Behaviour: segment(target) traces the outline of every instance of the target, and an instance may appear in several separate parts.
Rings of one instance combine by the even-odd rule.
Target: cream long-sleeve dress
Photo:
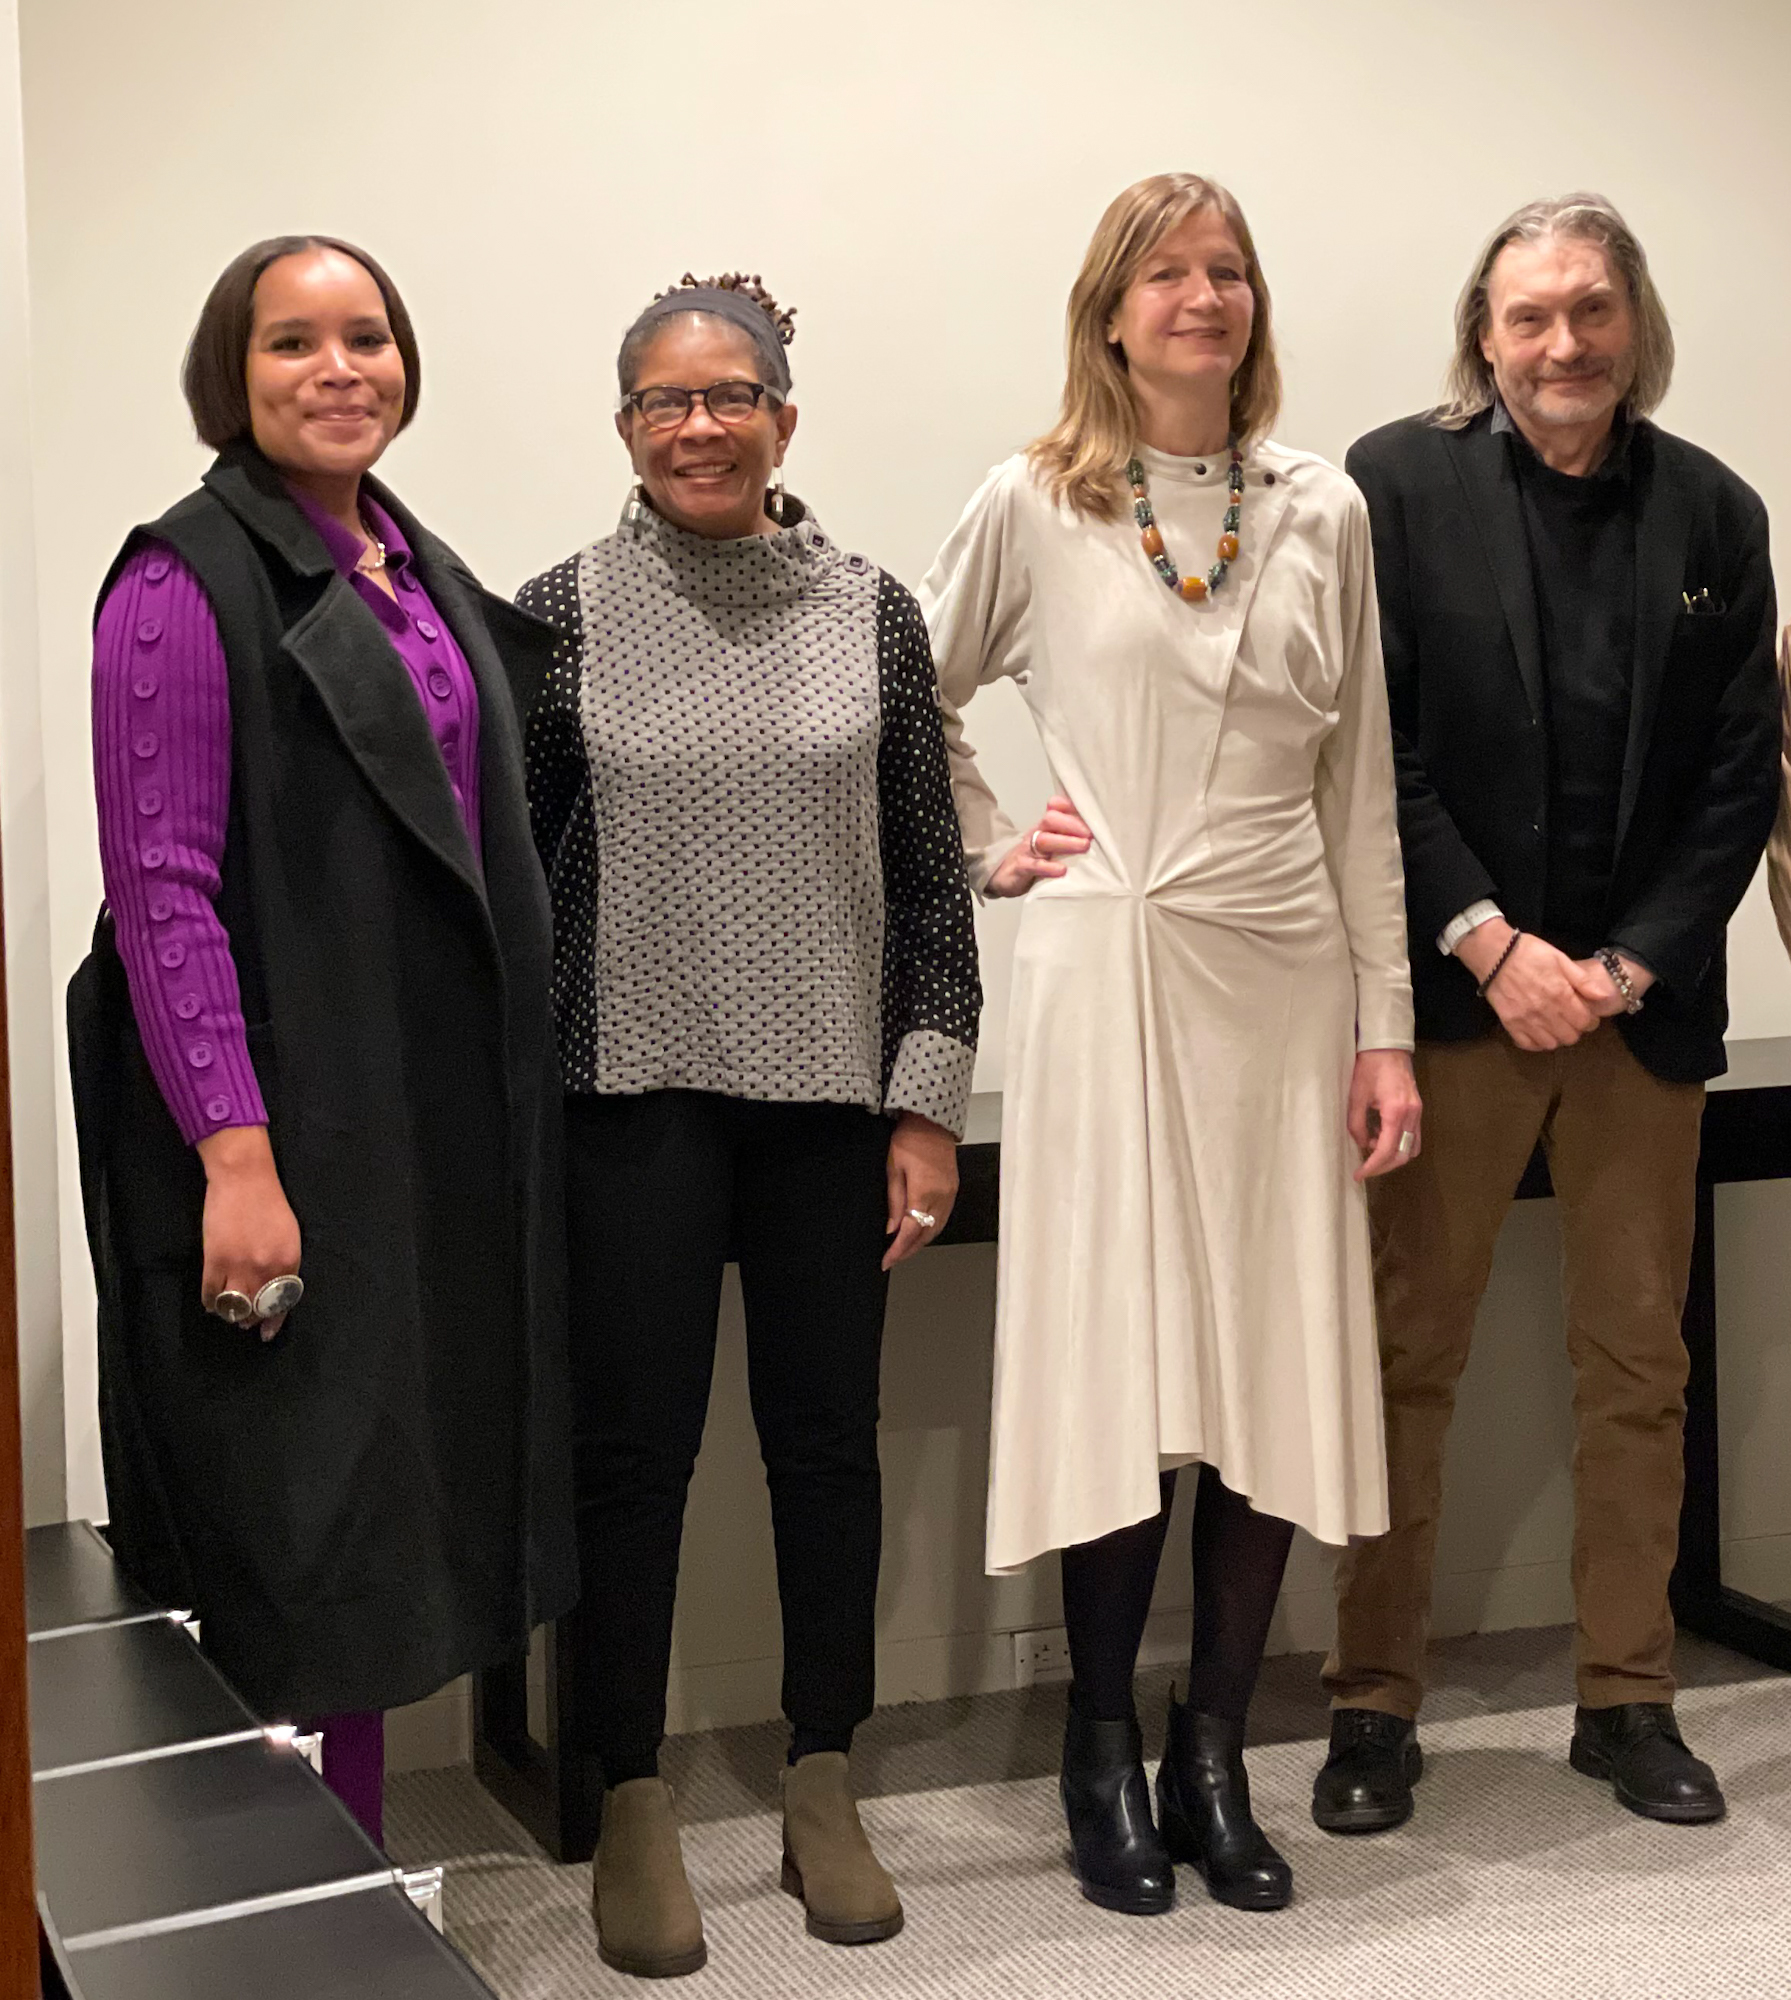
[[[1256,1505],[1334,1544],[1388,1527],[1379,1377],[1365,1205],[1345,1118],[1356,1048],[1411,1048],[1412,1014],[1388,718],[1366,506],[1352,482],[1320,458],[1265,443],[1247,455],[1240,555],[1220,592],[1198,607],[1171,594],[1146,561],[1133,521],[1089,522],[1048,501],[1019,456],[994,470],[922,584],[972,882],[979,889],[1018,836],[980,774],[958,718],[980,684],[1011,676],[1031,709],[1053,777],[1093,828],[1093,850],[1026,896],[1016,949],[1007,1051],[987,1562],[998,1573],[1155,1513],[1160,1470],[1200,1459]],[[1178,567],[1205,570],[1220,535],[1228,463],[1142,452],[1157,518]]]

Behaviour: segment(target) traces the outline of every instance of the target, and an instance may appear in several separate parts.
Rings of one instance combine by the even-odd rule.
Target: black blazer
[[[1435,950],[1436,937],[1470,903],[1493,897],[1515,925],[1534,930],[1543,913],[1547,849],[1548,737],[1538,621],[1510,439],[1491,431],[1489,412],[1454,432],[1416,416],[1359,439],[1345,462],[1369,502],[1392,721],[1418,1036],[1459,1041],[1490,1031],[1495,1017],[1463,965]],[[1636,655],[1606,937],[1657,972],[1643,1012],[1617,1021],[1635,1055],[1663,1080],[1701,1081],[1725,1069],[1726,924],[1749,884],[1776,814],[1780,702],[1774,665],[1775,608],[1764,503],[1711,455],[1642,421],[1630,442],[1638,513]]]

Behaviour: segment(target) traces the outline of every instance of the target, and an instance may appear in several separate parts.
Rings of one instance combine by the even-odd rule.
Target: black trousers
[[[755,1103],[690,1091],[566,1100],[576,1478],[583,1597],[576,1624],[582,1737],[613,1783],[651,1771],[663,1732],[683,1513],[708,1409],[724,1263],[737,1257],[746,1312],[751,1400],[770,1492],[784,1637],[783,1709],[799,1733],[845,1739],[874,1707],[874,1616],[881,1548],[881,1492],[877,1440],[881,1343],[885,1306],[887,1121],[866,1110],[841,1105]]]

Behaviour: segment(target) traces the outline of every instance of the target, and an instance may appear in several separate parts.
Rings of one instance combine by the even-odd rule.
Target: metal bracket
[[[414,1906],[419,1909],[438,1933],[444,1932],[444,1897],[445,1871],[442,1866],[401,1873],[401,1885]]]

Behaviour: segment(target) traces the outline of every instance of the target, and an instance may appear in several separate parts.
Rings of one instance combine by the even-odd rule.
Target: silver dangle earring
[[[637,480],[632,489],[623,517],[625,527],[636,536],[640,533],[647,517],[644,488],[643,484]]]
[[[769,508],[770,517],[780,528],[785,522],[786,496],[783,469],[781,463],[776,468]]]

